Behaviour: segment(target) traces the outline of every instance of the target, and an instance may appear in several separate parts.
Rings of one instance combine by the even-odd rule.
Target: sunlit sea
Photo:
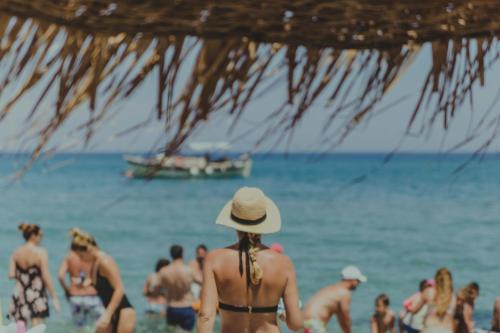
[[[337,281],[342,267],[355,263],[368,277],[368,283],[360,286],[353,296],[352,313],[355,332],[368,333],[374,298],[382,291],[390,296],[392,309],[399,312],[403,299],[414,292],[420,279],[432,277],[436,269],[445,266],[452,270],[456,289],[471,281],[477,281],[482,288],[475,315],[478,327],[488,327],[493,302],[500,289],[500,157],[490,156],[480,163],[472,163],[458,173],[453,172],[470,156],[414,155],[401,155],[384,164],[385,154],[341,154],[324,156],[302,155],[255,155],[252,175],[249,179],[189,180],[129,180],[121,175],[127,168],[120,154],[95,154],[73,155],[68,154],[41,161],[20,180],[13,182],[10,177],[23,166],[23,156],[0,155],[0,296],[4,311],[8,306],[13,283],[7,279],[8,258],[12,250],[23,242],[16,228],[20,220],[28,220],[41,225],[45,230],[44,246],[49,249],[51,270],[55,281],[58,266],[69,245],[68,229],[77,226],[92,232],[104,250],[114,256],[119,264],[128,295],[138,312],[140,324],[137,332],[166,332],[162,320],[151,320],[144,317],[145,302],[141,294],[144,279],[153,270],[156,259],[168,255],[168,248],[175,243],[183,245],[188,260],[193,258],[195,245],[203,242],[211,248],[223,247],[235,241],[235,233],[214,224],[214,219],[224,204],[241,185],[260,186],[280,207],[283,220],[282,232],[264,239],[266,243],[281,242],[296,265],[301,297],[304,302],[319,288]],[[52,314],[47,323],[49,333],[73,332],[70,323],[69,307],[64,303],[62,314]],[[339,331],[336,322],[332,322],[329,332]],[[62,292],[58,285],[59,296],[64,300]]]

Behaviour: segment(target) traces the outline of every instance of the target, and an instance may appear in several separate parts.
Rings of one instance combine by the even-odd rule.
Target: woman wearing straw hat
[[[130,333],[134,332],[136,323],[136,313],[125,294],[123,285],[118,266],[112,257],[100,250],[93,236],[74,227],[70,232],[75,251],[80,258],[91,265],[91,279],[83,284],[92,283],[98,294],[105,308],[104,312],[96,323],[96,333]]]
[[[218,216],[216,223],[237,230],[238,242],[225,248],[211,251],[205,260],[203,272],[203,284],[201,296],[202,303],[200,312],[197,333],[213,332],[216,313],[219,307],[221,319],[221,332],[280,332],[276,314],[280,298],[283,297],[286,311],[287,325],[293,331],[300,329],[303,323],[299,302],[294,266],[289,258],[270,249],[261,243],[261,235],[278,232],[282,226],[278,207],[259,189],[244,187],[237,191],[232,199],[227,203]]]

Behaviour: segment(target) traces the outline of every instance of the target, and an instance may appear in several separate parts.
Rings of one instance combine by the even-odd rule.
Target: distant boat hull
[[[197,157],[179,157],[164,159],[159,158],[147,159],[142,157],[125,155],[124,158],[129,165],[129,169],[126,174],[131,177],[138,178],[156,178],[173,179],[196,178],[224,178],[249,177],[251,172],[252,162],[251,158],[241,158],[236,160],[232,160],[215,162],[205,162]],[[184,163],[178,161],[180,158]]]

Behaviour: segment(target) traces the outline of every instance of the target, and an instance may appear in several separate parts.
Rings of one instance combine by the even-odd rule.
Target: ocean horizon
[[[217,179],[157,180],[148,181],[127,179],[122,174],[128,168],[120,153],[85,152],[59,154],[49,159],[41,159],[17,182],[10,178],[24,165],[26,154],[0,153],[0,184],[2,199],[0,203],[0,295],[3,309],[7,309],[13,285],[6,277],[10,252],[23,242],[17,228],[18,221],[27,220],[41,225],[45,232],[44,246],[49,250],[51,272],[55,280],[58,266],[69,246],[68,230],[76,225],[94,234],[103,250],[114,256],[120,266],[127,293],[138,312],[140,323],[138,332],[159,332],[163,330],[162,322],[150,322],[144,317],[145,302],[141,294],[143,282],[159,257],[167,257],[170,245],[177,244],[184,246],[187,260],[193,259],[195,246],[203,242],[211,249],[225,246],[236,241],[235,232],[213,224],[218,212],[240,186],[259,186],[280,206],[284,226],[280,233],[264,237],[264,243],[280,242],[294,262],[297,272],[301,298],[304,303],[317,289],[338,281],[341,268],[354,263],[368,276],[368,283],[360,286],[352,297],[353,332],[368,332],[375,297],[381,293],[389,294],[394,312],[400,312],[402,300],[417,290],[420,279],[431,278],[438,268],[446,266],[453,272],[455,291],[472,280],[481,284],[481,295],[477,302],[475,319],[479,327],[488,327],[494,299],[500,293],[499,270],[496,260],[500,230],[500,154],[490,154],[480,163],[472,163],[460,168],[473,154],[411,153],[398,154],[386,164],[387,153],[337,153],[318,156],[310,153],[290,154],[287,159],[282,153],[253,155],[254,167],[250,178]],[[48,319],[48,333],[71,333],[68,305],[63,302],[63,312]],[[338,331],[335,319],[330,325],[330,331]],[[63,301],[62,291],[58,286],[57,291]]]

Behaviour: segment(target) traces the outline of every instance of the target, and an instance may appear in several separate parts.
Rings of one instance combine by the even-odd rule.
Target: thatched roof
[[[2,96],[6,102],[0,106],[0,118],[4,118],[27,92],[39,85],[42,93],[34,99],[32,114],[36,114],[45,99],[54,98],[54,115],[40,128],[40,141],[34,153],[36,158],[53,134],[79,106],[88,105],[92,120],[82,125],[90,138],[93,125],[102,120],[110,106],[117,101],[129,97],[147,77],[153,76],[157,82],[156,101],[158,118],[166,121],[166,129],[171,135],[166,150],[175,150],[215,111],[225,111],[238,119],[255,96],[265,93],[282,81],[286,81],[287,99],[269,114],[274,121],[266,133],[291,130],[306,114],[313,102],[324,100],[331,118],[322,129],[326,132],[341,113],[349,119],[333,135],[332,142],[340,142],[373,108],[398,79],[426,41],[432,43],[432,62],[427,69],[428,75],[421,87],[421,95],[409,124],[410,129],[425,100],[433,100],[431,121],[442,119],[445,128],[456,110],[470,95],[476,82],[484,84],[486,68],[499,58],[500,2],[495,0],[458,1],[450,0],[397,1],[393,0],[318,1],[280,0],[155,1],[23,0],[0,0],[0,65],[8,70],[0,74],[0,88],[23,84],[14,96]],[[179,78],[179,71],[193,52],[195,61],[191,66],[191,75],[186,82]]]
[[[418,43],[440,39],[445,40],[452,38],[493,36],[500,31],[500,13],[498,0],[465,1],[461,0],[425,0],[421,1],[369,0],[328,1],[324,0],[244,0],[238,1],[228,0],[206,1],[187,0],[167,1],[118,1],[104,0],[96,1],[74,0],[35,1],[23,0],[2,0],[0,4],[0,11],[14,16],[34,18],[94,34],[101,33],[113,35],[122,32],[132,36],[141,33],[154,37],[168,36],[197,36],[203,38],[245,37],[260,43],[277,43],[347,49],[399,47],[410,40]]]

